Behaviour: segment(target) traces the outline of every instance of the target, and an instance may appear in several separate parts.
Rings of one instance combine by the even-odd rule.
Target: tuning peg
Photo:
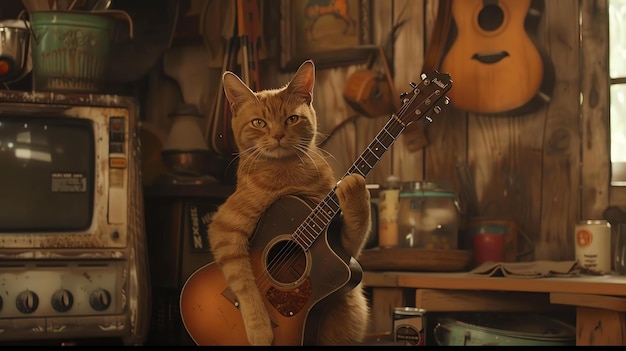
[[[444,99],[444,104],[448,105],[450,102],[450,100],[448,96],[445,96]]]
[[[409,94],[408,92],[404,92],[400,94],[400,98],[401,100],[405,98],[405,97],[409,95]]]
[[[433,110],[435,113],[439,114],[442,110],[442,108],[438,105],[434,107]]]
[[[409,82],[409,84],[413,89],[417,88],[417,84],[414,82]]]
[[[433,120],[432,119],[430,116],[425,116],[425,119],[430,123],[432,123]]]
[[[422,73],[420,76],[421,79],[424,80],[428,77],[427,76],[425,73]]]

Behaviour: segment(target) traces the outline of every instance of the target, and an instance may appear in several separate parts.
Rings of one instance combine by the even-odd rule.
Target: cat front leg
[[[231,290],[235,295],[239,304],[239,309],[245,329],[248,341],[252,345],[271,345],[274,337],[269,314],[266,308],[256,282],[250,259],[249,248],[249,233],[253,231],[257,217],[255,213],[260,211],[241,211],[239,197],[231,195],[214,216],[208,230],[209,240],[215,260],[219,265],[226,281]]]
[[[243,318],[247,337],[249,344],[255,346],[268,346],[272,344],[274,336],[269,315],[259,292],[256,288],[244,293],[238,294],[239,308]]]
[[[354,257],[358,257],[367,239],[371,225],[371,215],[370,194],[366,187],[366,183],[364,177],[359,174],[350,174],[343,178],[339,183],[336,190],[337,197],[339,201],[339,205],[342,211],[344,219],[341,232],[341,238],[343,246],[350,255]]]

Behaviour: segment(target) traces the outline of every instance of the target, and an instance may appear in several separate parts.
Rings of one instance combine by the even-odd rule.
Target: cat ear
[[[292,79],[289,83],[287,89],[289,95],[293,95],[300,96],[305,99],[307,104],[311,104],[313,100],[313,91],[315,79],[315,68],[314,64],[312,60],[307,60],[300,66]]]
[[[224,92],[228,101],[229,101],[231,110],[234,114],[243,104],[251,99],[258,100],[255,95],[243,81],[236,75],[229,71],[225,71],[222,77],[224,89]]]

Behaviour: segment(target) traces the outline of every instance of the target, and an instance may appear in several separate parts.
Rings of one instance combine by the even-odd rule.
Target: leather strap
[[[424,73],[433,71],[439,69],[443,56],[451,25],[451,18],[452,20],[451,10],[452,0],[439,0],[437,15],[425,55],[422,71]]]

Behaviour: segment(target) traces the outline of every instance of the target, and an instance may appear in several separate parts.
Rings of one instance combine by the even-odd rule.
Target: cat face
[[[256,159],[276,159],[294,157],[307,153],[309,149],[315,145],[315,140],[317,124],[316,115],[312,103],[315,70],[313,62],[309,60],[303,63],[288,84],[281,88],[264,90],[259,92],[254,92],[232,72],[225,72],[223,76],[224,91],[233,113],[232,122],[233,133],[240,153],[240,157],[252,157]]]

